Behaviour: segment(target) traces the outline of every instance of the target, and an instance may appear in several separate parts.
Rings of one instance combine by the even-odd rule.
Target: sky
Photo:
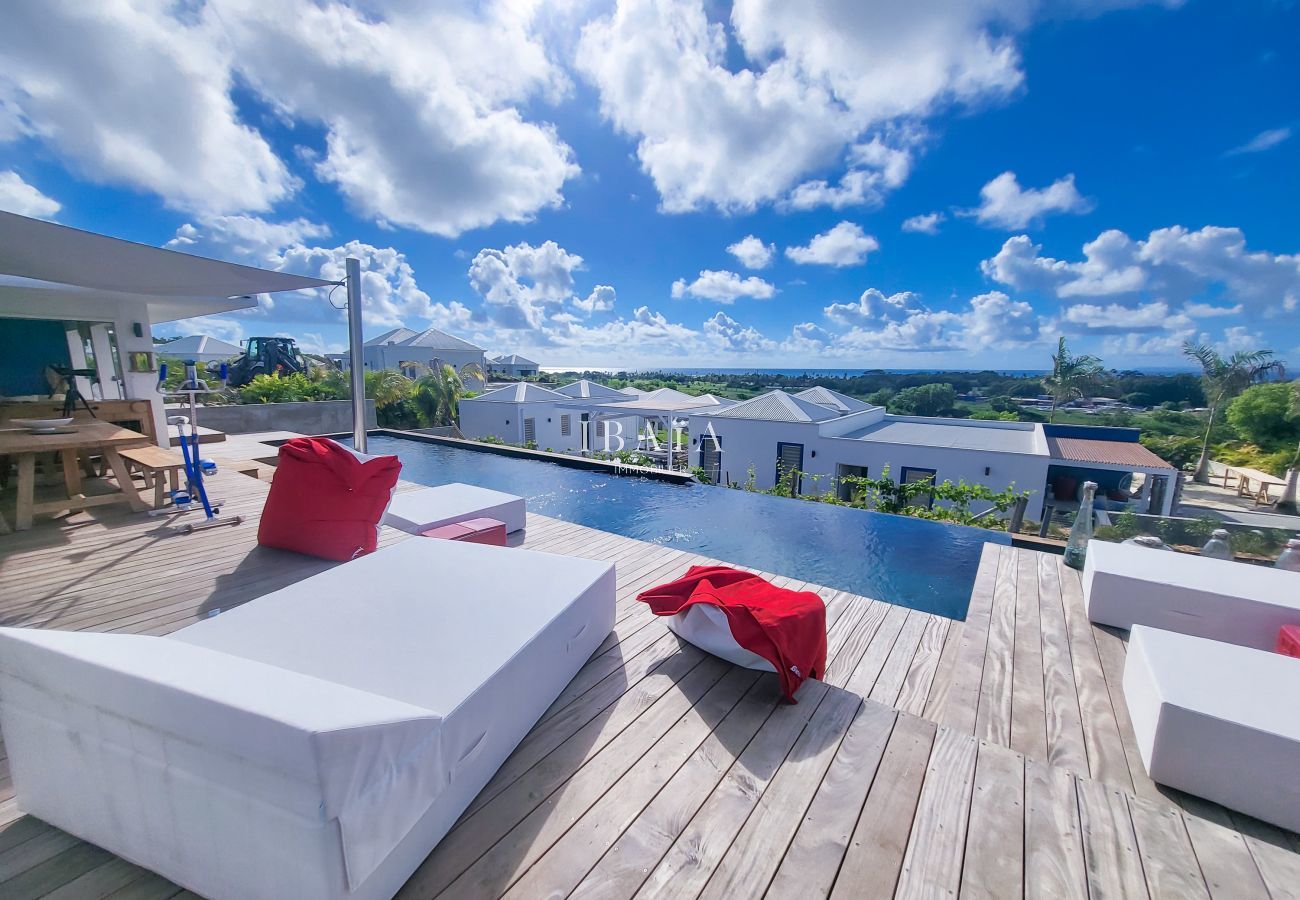
[[[348,255],[362,259],[366,337],[396,326],[439,327],[497,353],[520,353],[549,367],[1047,368],[1058,337],[1118,369],[1178,366],[1184,340],[1300,356],[1300,8],[1285,0],[733,0],[440,0],[13,0],[0,33],[0,208],[135,241],[336,280]],[[257,309],[155,326],[155,334],[292,335],[310,352],[345,349],[345,316],[320,291],[262,297]]]

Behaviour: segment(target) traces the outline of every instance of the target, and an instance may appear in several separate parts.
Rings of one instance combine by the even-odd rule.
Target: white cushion
[[[21,801],[27,811],[135,859],[146,858],[157,836],[141,824],[159,812],[142,800],[150,792],[80,784],[77,777],[123,764],[135,783],[154,771],[176,781],[208,782],[214,773],[233,773],[223,789],[254,793],[258,803],[313,821],[339,820],[345,832],[344,849],[373,855],[376,833],[369,827],[377,809],[412,826],[450,779],[440,740],[441,717],[430,710],[341,684],[182,642],[147,636],[0,628],[0,682],[3,729]],[[168,817],[207,817],[205,805],[184,794],[169,801]],[[64,766],[51,764],[65,750]],[[71,747],[59,747],[75,732]],[[257,833],[255,819],[245,827]]]
[[[1082,584],[1089,618],[1095,623],[1126,629],[1141,624],[1263,650],[1273,650],[1282,624],[1300,624],[1300,573],[1249,564],[1098,541],[1089,544]]]
[[[442,525],[477,517],[489,517],[504,523],[508,533],[525,527],[526,514],[524,498],[515,495],[471,485],[455,483],[396,493],[383,519],[384,524],[415,534]]]
[[[705,651],[736,665],[761,671],[776,672],[775,668],[770,661],[739,645],[731,631],[726,613],[715,605],[697,603],[667,619],[667,627],[684,640]]]
[[[614,626],[615,584],[613,564],[467,543],[411,539],[340,566],[163,638],[19,631],[0,647],[0,713],[21,807],[208,897],[388,898],[397,892]],[[52,642],[86,643],[34,666],[8,648]],[[127,681],[114,668],[129,667]]]
[[[1132,629],[1122,685],[1143,761],[1153,780],[1294,831],[1300,831],[1300,717],[1300,659],[1139,625]]]

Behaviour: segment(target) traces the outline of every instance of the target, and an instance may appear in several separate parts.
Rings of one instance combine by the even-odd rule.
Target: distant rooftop
[[[1126,441],[1088,439],[1048,435],[1047,442],[1052,459],[1067,462],[1105,464],[1146,468],[1175,469],[1173,466],[1139,443]]]
[[[846,395],[822,386],[816,386],[792,395],[793,397],[809,401],[835,410],[841,414],[845,414],[871,408],[872,404]]]
[[[556,391],[531,383],[522,382],[490,391],[470,399],[474,401],[505,402],[530,402],[568,400],[572,398]]]
[[[435,328],[429,328],[419,332],[399,326],[365,342],[365,347],[391,345],[438,350],[455,350],[477,352],[482,352],[482,348]]]
[[[193,335],[163,343],[155,343],[155,351],[172,356],[183,356],[188,354],[209,355],[236,356],[243,352],[241,347],[216,338],[204,335]]]
[[[934,419],[920,420],[887,416],[883,420],[842,436],[849,439],[913,445],[1042,455],[1036,447],[1036,430],[1033,426],[1016,428],[973,423],[958,419]]]
[[[604,398],[612,400],[626,400],[630,396],[621,391],[598,383],[583,379],[566,385],[557,389],[557,392],[572,398],[583,399],[597,399]]]
[[[705,414],[718,417],[785,422],[820,422],[838,417],[837,411],[811,401],[777,390],[715,411],[709,411]]]
[[[536,366],[540,364],[517,354],[510,354],[512,355],[501,356],[491,360],[495,364],[529,366]]]

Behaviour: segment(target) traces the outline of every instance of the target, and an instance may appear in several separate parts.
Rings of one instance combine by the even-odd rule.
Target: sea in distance
[[[719,367],[683,368],[665,367],[629,369],[612,367],[543,366],[539,370],[544,373],[589,372],[610,375],[644,375],[665,374],[695,376],[722,375],[734,376],[743,375],[764,375],[794,377],[811,377],[838,378],[855,377],[870,371],[881,371],[892,374],[941,374],[947,372],[966,372],[989,371],[988,369],[936,368],[919,368],[915,369],[897,368],[874,369],[856,368],[733,368]],[[1183,367],[1145,367],[1134,370],[1150,375],[1164,375],[1185,374],[1196,370]],[[1045,369],[1024,370],[993,370],[1006,377],[1031,377],[1047,374]]]

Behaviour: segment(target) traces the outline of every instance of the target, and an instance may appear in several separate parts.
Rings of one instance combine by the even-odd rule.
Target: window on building
[[[705,433],[700,439],[700,465],[709,481],[714,484],[721,484],[721,439],[715,435]]]
[[[604,419],[596,419],[596,438],[604,438],[606,431],[605,426],[606,424]]]
[[[925,468],[903,467],[900,474],[900,484],[908,484],[921,481],[935,482],[937,474],[936,470]],[[927,508],[933,507],[933,493],[925,493],[912,498],[909,505],[923,506]]]
[[[845,480],[855,478],[866,478],[869,474],[868,467],[848,464],[837,464],[836,470],[837,490],[838,499],[847,503],[854,503],[862,499],[864,490],[861,486]]]
[[[535,432],[535,418],[526,418],[524,421],[524,439],[525,443],[531,442],[535,442],[536,437]]]
[[[793,479],[790,489],[792,494],[799,494],[801,489],[801,475],[803,467],[803,455],[804,445],[795,443],[777,442],[776,485],[781,486],[789,479]],[[793,475],[789,473],[800,473]]]
[[[562,414],[560,417],[560,425],[561,435],[566,436],[571,436],[571,415],[567,414]]]

